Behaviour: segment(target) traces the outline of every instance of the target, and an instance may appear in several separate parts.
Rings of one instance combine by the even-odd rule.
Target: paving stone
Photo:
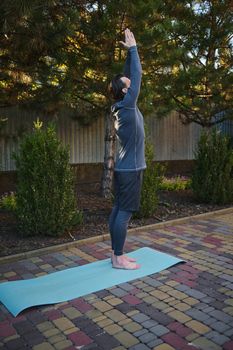
[[[224,335],[219,333],[215,331],[212,331],[207,334],[206,333],[206,338],[207,338],[211,340],[215,343],[219,345],[223,345],[225,343],[230,340],[229,338]]]
[[[204,337],[201,337],[194,339],[192,342],[193,345],[199,349],[208,350],[222,350],[222,347],[218,345],[212,341]]]
[[[114,336],[121,344],[127,348],[131,347],[139,343],[139,340],[135,337],[129,333],[125,331],[121,332],[120,332]]]
[[[211,317],[210,317],[207,319],[202,321],[202,323],[206,324],[205,325],[209,326],[213,327],[211,326],[217,322],[217,320],[215,318]]]
[[[82,331],[79,331],[72,333],[68,335],[68,339],[72,341],[75,345],[76,347],[80,346],[84,346],[89,344],[93,342],[93,340],[83,332]]]
[[[186,323],[187,328],[188,327],[195,331],[195,332],[200,334],[202,335],[209,332],[210,330],[210,328],[203,324],[195,320],[192,320]]]
[[[104,328],[104,329],[108,334],[113,335],[120,332],[121,330],[122,332],[122,327],[121,327],[116,324],[111,324],[113,325],[109,325],[105,327]]]
[[[138,338],[140,336],[146,333],[148,333],[148,330],[146,329],[142,329],[132,334],[134,335],[134,336]]]
[[[102,333],[102,334],[95,338],[95,342],[99,345],[100,348],[104,350],[107,350],[111,349],[120,345],[120,343],[115,337],[117,336],[110,336],[112,335]],[[118,334],[120,334],[119,332]]]
[[[58,350],[61,350],[70,348],[72,346],[72,342],[69,340],[64,340],[58,343],[54,344],[54,348]]]
[[[195,319],[201,321],[203,321],[209,318],[210,316],[199,310],[195,309],[191,309],[186,312],[186,314]],[[210,315],[212,315],[211,312]],[[214,315],[213,316],[214,318]]]
[[[21,321],[14,324],[14,327],[19,335],[22,335],[26,333],[31,333],[35,328],[35,326],[26,320],[25,321]]]
[[[67,338],[61,333],[57,333],[59,334],[56,334],[52,336],[48,339],[49,343],[54,344],[61,341],[65,340]]]
[[[105,320],[101,321],[98,322],[99,327],[103,327],[102,328],[109,325],[113,324],[113,321],[107,318]]]
[[[192,306],[198,304],[199,302],[197,299],[190,297],[186,298],[183,300],[183,301],[188,304]]]
[[[225,313],[219,310],[215,310],[211,312],[210,311],[210,316],[214,317],[218,320],[222,321],[226,323],[232,322],[233,321],[233,317],[229,316]]]
[[[150,347],[152,349],[153,349],[157,346],[163,343],[163,341],[161,339],[157,338],[147,344],[149,348]]]
[[[123,303],[123,301],[119,298],[111,298],[113,299],[109,299],[108,302],[110,305],[115,306]]]
[[[172,318],[182,323],[185,323],[191,320],[191,317],[190,317],[183,313],[177,310],[169,312],[168,316],[169,315]]]
[[[41,332],[45,332],[53,328],[54,328],[54,324],[51,322],[48,321],[44,322],[37,324],[36,328]]]
[[[153,320],[149,320],[151,319],[144,321],[142,324],[143,327],[146,328],[151,328],[157,325],[159,323]]]
[[[148,277],[147,279],[146,277],[146,283],[153,287],[157,287],[162,286],[162,283],[152,278]]]
[[[54,348],[51,344],[47,342],[44,342],[38,345],[35,345],[33,348],[33,350],[54,350]]]
[[[132,320],[130,318],[126,318],[118,322],[118,324],[124,326],[130,323],[132,323]]]
[[[126,291],[128,291],[128,292],[133,290],[135,288],[129,283],[121,283],[119,286],[120,288]]]
[[[228,330],[230,329],[229,325],[228,325],[223,322],[219,321],[214,323],[211,325],[211,328],[221,333],[223,333]]]
[[[157,346],[153,349],[156,350],[177,350],[175,348],[167,344],[161,344]]]
[[[15,339],[11,340],[4,345],[4,350],[5,350],[5,349],[7,345],[7,349],[12,350],[23,350],[25,349],[27,345],[24,339],[20,338]]]
[[[113,288],[115,289],[111,289],[111,293],[118,297],[122,297],[128,294],[127,291],[124,290],[120,288]]]
[[[159,337],[169,332],[169,329],[161,325],[157,325],[153,327],[149,330],[157,336],[159,336]]]
[[[185,345],[187,345],[187,341],[186,341],[181,337],[174,333],[167,333],[161,337],[164,341],[170,345],[174,346],[177,349],[184,348]]]
[[[55,335],[59,334],[60,332],[60,330],[56,328],[50,328],[52,329],[48,329],[48,330],[43,332],[43,336],[46,338],[49,338],[54,336]]]
[[[226,350],[232,350],[233,348],[233,340],[232,340],[228,342],[223,345],[223,349]]]
[[[23,337],[28,346],[34,346],[39,344],[45,341],[46,341],[45,337],[41,334],[38,332],[35,331],[30,333],[24,334],[24,336]]]
[[[138,313],[138,314],[132,316],[132,319],[139,323],[142,323],[146,321],[147,320],[149,320],[149,317],[146,315],[142,313]]]
[[[99,301],[95,303],[93,303],[93,306],[97,309],[102,312],[108,311],[112,309],[112,306],[107,303],[104,301]]]
[[[132,333],[134,333],[142,329],[142,326],[139,324],[135,322],[131,322],[133,321],[129,322],[128,324],[124,325],[124,329],[129,332]]]
[[[82,315],[81,312],[76,309],[77,308],[72,307],[68,307],[68,308],[62,310],[62,313],[67,317],[72,320],[73,319],[78,317]]]
[[[191,307],[191,306],[185,303],[180,302],[180,303],[175,304],[174,308],[175,306],[175,310],[176,309],[180,311],[186,311],[190,309]]]
[[[155,334],[149,332],[147,333],[146,333],[142,335],[139,337],[140,341],[140,342],[144,343],[148,343],[152,341],[156,338]]]
[[[233,338],[233,328],[231,328],[223,333],[225,334],[223,335],[226,335],[228,337]]]
[[[57,328],[58,328],[62,331],[64,331],[70,328],[73,328],[74,327],[74,323],[71,322],[71,321],[64,317],[63,317],[59,319],[57,319],[53,321]]]
[[[129,350],[147,350],[151,349],[144,344],[138,344],[134,346],[129,348]]]
[[[114,322],[118,322],[123,320],[127,317],[124,314],[117,310],[113,309],[114,310],[108,311],[104,314],[109,318],[113,320]]]

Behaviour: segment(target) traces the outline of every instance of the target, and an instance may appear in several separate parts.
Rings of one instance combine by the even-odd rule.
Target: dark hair
[[[124,82],[120,79],[125,76],[122,74],[117,74],[112,80],[109,87],[110,92],[115,100],[121,100],[123,99],[125,95],[122,90],[122,89],[126,87]]]

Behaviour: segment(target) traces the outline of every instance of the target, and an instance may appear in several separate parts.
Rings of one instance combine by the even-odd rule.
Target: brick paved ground
[[[182,349],[233,350],[233,262],[232,258],[233,248],[233,212],[228,214],[194,220],[190,223],[178,224],[160,229],[150,229],[128,237],[126,250],[131,251],[145,245],[187,260],[185,264],[179,264],[159,273],[126,283],[80,298],[52,306],[44,306],[27,310],[14,319],[1,303],[0,308],[0,348],[12,350],[30,349],[37,350],[84,349],[145,350],[149,349],[164,350]],[[30,278],[109,257],[109,242],[99,242],[72,248],[15,262],[0,265],[1,281]]]

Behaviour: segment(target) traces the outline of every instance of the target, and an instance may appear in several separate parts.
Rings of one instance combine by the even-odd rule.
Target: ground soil
[[[84,222],[60,237],[40,237],[36,236],[30,237],[22,237],[17,228],[17,220],[11,213],[0,209],[0,256],[3,256],[20,253],[49,246],[65,243],[107,233],[108,229],[107,223],[109,215],[111,211],[112,204],[111,200],[104,199],[101,195],[99,184],[89,184],[78,186],[77,192],[79,207],[83,212]],[[128,228],[133,228],[165,221],[169,220],[207,212],[225,208],[226,206],[220,206],[201,203],[196,202],[192,194],[191,190],[184,190],[180,191],[161,191],[159,194],[159,204],[157,209],[153,215],[147,219],[132,219]]]

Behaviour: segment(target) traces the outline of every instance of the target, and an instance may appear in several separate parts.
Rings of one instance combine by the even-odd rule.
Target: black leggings
[[[112,210],[109,220],[109,225],[110,233],[111,237],[112,249],[114,252],[114,254],[118,256],[123,255],[123,249],[126,238],[128,224],[130,219],[132,215],[131,211],[120,210],[118,206],[116,205],[115,205]]]

